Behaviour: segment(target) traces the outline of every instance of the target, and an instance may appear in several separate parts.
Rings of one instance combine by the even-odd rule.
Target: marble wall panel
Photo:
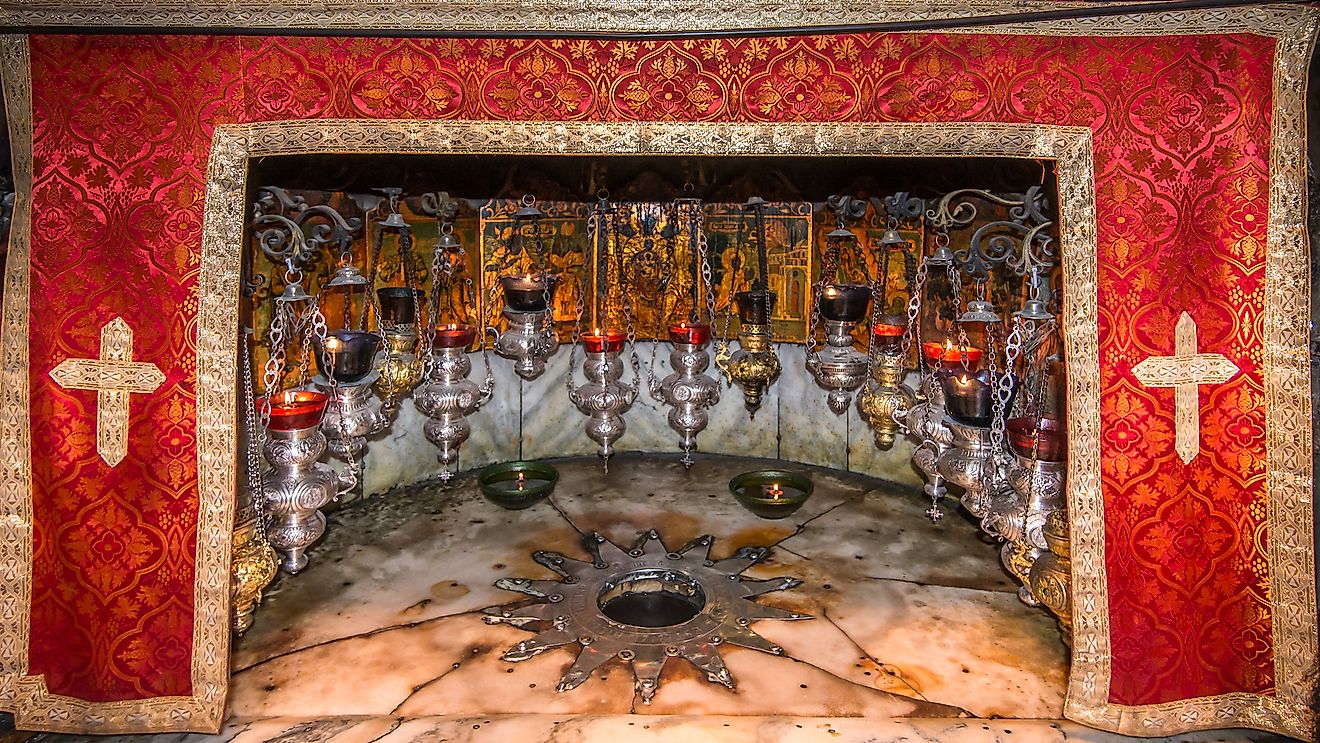
[[[779,383],[772,384],[763,396],[761,405],[753,415],[746,407],[741,388],[736,385],[729,385],[722,373],[715,369],[711,374],[721,386],[721,400],[710,411],[710,422],[707,428],[698,438],[698,449],[702,452],[774,459],[780,457],[778,436],[779,430],[778,409]]]
[[[396,486],[416,483],[439,475],[443,469],[437,457],[437,448],[424,436],[423,427],[427,418],[416,409],[412,396],[408,395],[399,401],[397,413],[389,429],[384,433],[369,439],[367,449],[362,459],[363,478],[360,492],[368,495],[384,492]]]
[[[670,372],[667,359],[669,343],[638,342],[637,350],[640,366],[639,392],[635,401],[625,416],[626,433],[615,446],[618,452],[678,452],[676,434],[669,428],[667,420],[668,408],[663,401],[654,399],[648,390],[647,369],[652,363],[652,348],[656,349],[654,360],[654,373],[658,382]],[[623,381],[631,384],[633,379],[631,367],[625,373]]]
[[[826,401],[827,391],[818,385],[805,367],[806,350],[803,345],[781,344],[776,347],[783,371],[776,385],[778,389],[780,450],[779,455],[783,459],[821,466],[843,469],[847,466],[848,436],[848,420],[846,415],[837,415],[829,409]]]
[[[721,401],[710,411],[711,422],[697,439],[700,452],[780,459],[856,472],[901,485],[920,487],[922,480],[909,461],[916,442],[901,437],[889,451],[878,450],[871,431],[852,405],[842,417],[827,409],[826,394],[805,369],[805,348],[792,344],[776,346],[783,370],[754,417],[746,410],[740,388],[729,385],[717,369],[709,372],[721,385]],[[569,350],[562,348],[548,360],[546,373],[530,382],[514,376],[510,362],[492,355],[491,363],[496,382],[494,397],[472,416],[473,433],[460,452],[459,470],[471,470],[501,461],[595,454],[596,446],[584,433],[585,418],[569,401],[564,386]],[[425,422],[408,396],[400,402],[400,411],[389,431],[370,441],[363,463],[363,485],[358,492],[369,495],[436,477],[442,472],[432,444],[425,439],[422,427]],[[677,435],[667,424],[668,407],[648,394],[646,378],[651,343],[639,343],[642,389],[625,418],[628,430],[615,446],[618,452],[678,453]],[[669,374],[668,344],[661,343],[654,359],[657,380]],[[480,380],[484,370],[480,356],[473,355],[473,380]],[[577,353],[577,384],[581,384],[582,353]],[[632,370],[625,372],[625,381],[632,382]]]
[[[900,485],[919,488],[925,483],[910,461],[917,443],[909,436],[899,435],[890,449],[880,449],[875,442],[874,431],[859,414],[854,401],[847,411],[848,422],[847,463],[845,469]]]
[[[588,455],[596,452],[596,443],[585,435],[585,418],[569,399],[565,384],[569,366],[570,348],[562,346],[548,360],[545,372],[535,380],[522,380],[522,416],[520,458],[529,460],[547,458]],[[574,380],[575,387],[586,382],[581,373],[583,355],[580,349],[575,356],[576,374]]]
[[[522,398],[522,380],[513,372],[513,363],[490,352],[489,358],[495,382],[492,398],[469,418],[472,428],[471,436],[459,450],[459,470],[471,470],[498,462],[518,459],[520,445]],[[473,381],[480,381],[484,374],[484,367],[480,354],[473,354]]]

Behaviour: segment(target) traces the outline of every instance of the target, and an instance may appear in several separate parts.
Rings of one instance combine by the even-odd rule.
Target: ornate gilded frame
[[[1294,8],[1249,8],[1019,25],[1013,33],[1049,35],[1150,35],[1251,32],[1277,39],[1270,177],[1264,368],[1267,406],[1267,472],[1277,696],[1234,694],[1139,707],[1109,704],[1110,663],[1103,505],[1100,489],[1095,205],[1090,132],[1087,128],[973,123],[768,124],[447,122],[378,120],[277,122],[217,127],[214,134],[204,215],[198,340],[197,421],[200,501],[192,696],[97,704],[47,693],[41,678],[26,675],[31,585],[31,443],[29,426],[28,297],[32,172],[31,82],[26,37],[3,37],[0,47],[17,191],[5,285],[0,358],[0,452],[11,465],[0,472],[0,707],[15,711],[20,727],[70,731],[191,730],[219,727],[227,684],[229,561],[234,479],[236,314],[248,160],[257,156],[305,153],[635,154],[957,156],[1055,159],[1060,184],[1061,238],[1067,295],[1071,456],[1069,473],[1073,547],[1074,651],[1066,713],[1071,719],[1123,733],[1151,736],[1215,727],[1252,726],[1306,738],[1310,734],[1305,675],[1317,656],[1307,315],[1309,284],[1305,229],[1305,77],[1317,12]],[[413,13],[422,29],[528,28],[628,30],[645,14],[659,30],[698,27],[770,28],[828,16],[838,23],[883,17],[885,8],[851,1],[815,9],[802,4],[745,3],[713,23],[706,5],[668,0],[669,14],[628,2],[605,11],[556,0],[530,8],[514,0],[434,4],[418,2],[332,6],[294,3],[277,18],[266,5],[244,1],[223,3],[160,3],[147,10],[129,3],[9,3],[0,12],[3,24],[213,25],[320,24],[326,27],[379,28],[383,12],[394,26]],[[903,19],[1003,12],[1008,6],[995,2],[895,11]]]

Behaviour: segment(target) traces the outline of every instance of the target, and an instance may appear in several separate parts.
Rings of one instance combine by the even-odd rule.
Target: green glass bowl
[[[787,517],[801,508],[813,493],[814,484],[805,474],[774,470],[749,471],[730,479],[729,489],[740,504],[757,516],[767,519],[779,519]],[[782,490],[782,494],[775,495],[774,489]]]
[[[551,494],[558,482],[559,474],[556,468],[543,462],[533,461],[514,461],[490,465],[478,474],[478,484],[483,495],[494,504],[509,510],[518,510],[528,508]],[[523,475],[523,482],[519,482],[519,475]]]

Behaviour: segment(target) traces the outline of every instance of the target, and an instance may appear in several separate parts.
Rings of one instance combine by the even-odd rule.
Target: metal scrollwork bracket
[[[975,201],[1007,207],[1007,219],[985,222],[972,233],[967,248],[955,252],[954,256],[962,271],[978,282],[986,282],[994,265],[1004,265],[1018,276],[1024,276],[1036,269],[1048,269],[1056,265],[1058,258],[1057,246],[1050,232],[1055,223],[1050,215],[1051,207],[1043,186],[1032,186],[1023,193],[998,194],[982,189],[959,189],[946,194],[926,212],[927,219],[937,228],[945,231],[970,227],[976,221],[979,211]]]
[[[339,255],[349,249],[355,236],[362,228],[362,220],[356,217],[347,218],[328,205],[309,206],[303,197],[292,195],[286,190],[278,187],[259,187],[253,207],[252,233],[258,244],[270,260],[284,265],[291,271],[300,271],[328,248]]]

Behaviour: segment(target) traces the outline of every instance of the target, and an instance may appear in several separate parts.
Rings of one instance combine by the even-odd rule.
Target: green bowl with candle
[[[814,483],[804,474],[775,470],[761,470],[743,473],[730,480],[729,489],[740,504],[757,516],[767,519],[779,519],[787,517],[801,508],[813,493]]]
[[[478,474],[478,485],[483,495],[491,502],[505,509],[518,510],[528,508],[551,494],[560,478],[557,469],[547,463],[535,461],[513,461],[490,465]]]

